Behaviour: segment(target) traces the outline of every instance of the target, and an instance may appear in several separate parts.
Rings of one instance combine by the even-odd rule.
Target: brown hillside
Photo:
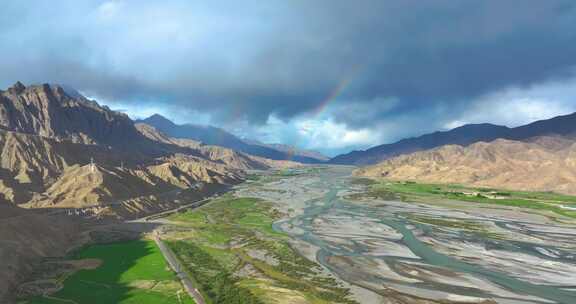
[[[571,139],[556,137],[539,137],[526,142],[499,139],[488,143],[484,142],[476,143],[466,147],[455,145],[449,145],[434,149],[396,157],[366,168],[358,169],[354,174],[363,176],[384,178],[394,180],[409,180],[430,183],[454,183],[477,186],[537,191],[554,191],[571,194],[576,194],[576,143]]]
[[[30,274],[35,264],[42,258],[48,256],[61,256],[78,241],[78,227],[64,218],[55,218],[34,214],[30,211],[0,202],[0,283],[0,303],[10,303],[8,297],[13,294],[14,289],[20,281]]]

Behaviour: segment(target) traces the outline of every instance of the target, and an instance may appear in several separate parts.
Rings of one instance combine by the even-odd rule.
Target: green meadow
[[[194,302],[183,289],[175,275],[169,268],[157,246],[151,241],[140,240],[128,242],[89,246],[79,251],[73,259],[99,259],[102,263],[98,268],[90,270],[81,270],[63,279],[64,283],[64,288],[52,295],[41,297],[37,297],[20,303],[40,304],[47,303],[53,304],[58,303],[73,303],[92,304],[112,303],[135,304],[177,304],[181,303],[190,304]]]
[[[228,304],[293,303],[356,303],[349,299],[349,291],[339,285],[333,278],[322,275],[319,265],[303,257],[289,245],[287,236],[273,229],[273,222],[282,216],[269,202],[252,198],[234,198],[230,196],[225,196],[199,208],[173,216],[169,219],[177,224],[176,238],[168,243],[192,276],[209,303]]]
[[[423,199],[446,199],[515,207],[537,210],[548,211],[567,217],[576,218],[576,211],[562,208],[562,206],[576,207],[576,197],[550,192],[538,192],[516,191],[497,189],[464,187],[460,185],[442,184],[429,184],[410,182],[401,182],[382,181],[371,184],[367,183],[369,188],[367,195],[383,199],[399,199],[405,201],[423,201]]]

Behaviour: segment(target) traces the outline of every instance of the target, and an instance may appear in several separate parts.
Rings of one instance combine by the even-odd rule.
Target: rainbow
[[[340,80],[340,81],[328,95],[322,101],[312,112],[312,116],[317,116],[321,114],[326,109],[328,105],[334,101],[339,97],[352,81],[355,77],[357,73],[358,67],[355,67],[349,75]]]

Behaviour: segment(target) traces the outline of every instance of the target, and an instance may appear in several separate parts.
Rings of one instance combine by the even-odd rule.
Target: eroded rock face
[[[243,170],[298,165],[292,162],[263,159],[218,146],[209,146],[193,140],[172,138],[145,124],[136,124],[127,116],[104,107],[73,90],[56,85],[35,85],[26,87],[20,82],[0,93],[0,199],[6,202],[33,207],[82,207],[115,202],[136,197],[192,188],[199,184],[224,185],[234,184],[242,180]]]
[[[88,99],[76,92],[68,92],[61,86],[45,84],[26,87],[19,82],[12,87],[5,91],[0,93],[0,127],[6,130],[49,137],[61,140],[67,140],[78,143],[91,144],[118,144],[127,139],[136,138],[141,136],[127,115],[100,106],[95,102]]]
[[[378,164],[360,169],[354,173],[360,176],[379,177],[394,180],[410,180],[431,183],[455,183],[476,186],[517,189],[535,191],[552,191],[576,195],[576,143],[570,138],[546,136],[534,138],[526,142],[500,139],[490,142],[480,142],[469,146],[449,145],[434,149],[396,157],[385,161]]]

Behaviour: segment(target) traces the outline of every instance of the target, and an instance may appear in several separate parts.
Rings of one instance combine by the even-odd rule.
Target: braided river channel
[[[576,222],[554,220],[548,216],[515,208],[465,202],[418,203],[359,198],[353,194],[365,192],[365,186],[352,184],[351,167],[326,166],[316,170],[302,169],[300,173],[256,185],[243,186],[236,192],[241,196],[259,197],[273,202],[289,216],[275,223],[273,228],[288,234],[292,239],[292,243],[302,254],[319,262],[324,268],[350,287],[359,303],[501,303],[509,304],[538,303],[576,304]]]

